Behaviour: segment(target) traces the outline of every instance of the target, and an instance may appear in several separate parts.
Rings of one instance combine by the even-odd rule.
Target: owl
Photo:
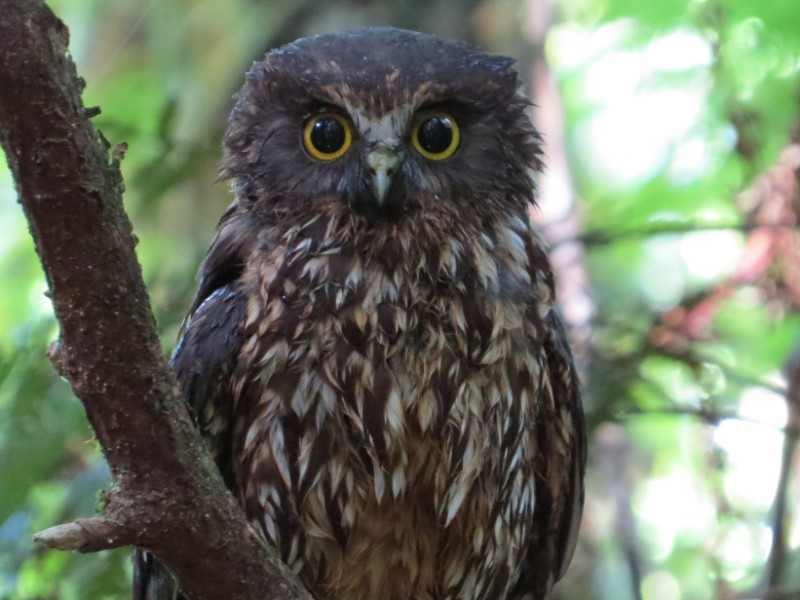
[[[541,148],[511,59],[487,55],[475,47],[397,28],[372,28],[303,39],[273,51],[250,69],[233,111],[224,140],[223,177],[231,179],[235,200],[224,214],[202,268],[199,292],[185,323],[171,364],[226,483],[241,504],[254,531],[268,541],[318,600],[543,600],[566,569],[574,549],[583,501],[585,434],[576,371],[554,304],[554,277],[543,243],[528,221],[535,194],[533,176],[542,166]],[[135,597],[150,600],[180,597],[174,581],[145,550],[136,552]]]

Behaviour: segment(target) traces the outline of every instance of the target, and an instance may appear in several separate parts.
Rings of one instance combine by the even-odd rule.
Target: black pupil
[[[313,124],[310,139],[315,149],[324,154],[331,154],[340,150],[345,142],[346,134],[343,125],[335,118],[328,117],[319,119]]]
[[[426,151],[432,154],[437,154],[445,152],[451,145],[453,138],[453,134],[449,118],[433,117],[424,122],[420,128],[418,134],[418,140],[421,147]]]

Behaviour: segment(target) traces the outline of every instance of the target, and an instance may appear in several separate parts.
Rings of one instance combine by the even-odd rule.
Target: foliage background
[[[586,514],[574,563],[557,596],[562,599],[727,599],[800,597],[800,538],[798,464],[794,459],[800,415],[800,374],[786,375],[800,348],[800,261],[797,221],[800,210],[800,9],[793,0],[563,0],[552,2],[532,0],[330,0],[178,0],[169,3],[98,0],[51,0],[51,6],[70,28],[72,54],[88,84],[84,101],[104,109],[95,121],[112,143],[129,143],[123,169],[128,189],[125,200],[140,242],[139,252],[167,354],[194,292],[196,270],[230,195],[225,184],[215,184],[220,135],[244,70],[268,49],[307,34],[366,25],[394,25],[470,40],[492,51],[514,55],[538,105],[533,115],[546,138],[549,161],[537,217],[552,241],[560,275],[563,306],[582,365],[591,440]],[[0,165],[0,596],[16,600],[127,598],[130,567],[126,550],[83,556],[41,551],[30,542],[33,533],[55,523],[91,514],[109,477],[79,403],[45,360],[44,349],[58,335],[41,272],[7,171]]]

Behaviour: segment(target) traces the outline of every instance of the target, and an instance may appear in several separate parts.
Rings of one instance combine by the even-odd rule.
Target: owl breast
[[[451,598],[483,599],[504,597],[516,578],[530,536],[534,504],[534,426],[538,404],[548,388],[542,354],[540,313],[549,309],[549,292],[538,289],[521,259],[528,230],[521,219],[499,225],[492,233],[465,243],[423,248],[407,245],[403,258],[393,264],[375,241],[345,245],[323,233],[347,228],[318,217],[261,247],[262,259],[248,268],[243,279],[249,301],[243,346],[238,365],[234,437],[236,485],[250,520],[319,598],[354,600],[381,598],[427,600]]]

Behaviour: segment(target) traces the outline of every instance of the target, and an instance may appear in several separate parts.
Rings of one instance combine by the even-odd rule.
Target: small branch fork
[[[174,573],[187,598],[311,600],[308,595],[262,541],[252,533],[240,508],[228,493],[195,428],[174,379],[164,361],[134,248],[133,230],[121,204],[123,185],[118,166],[122,152],[109,154],[109,145],[88,119],[98,111],[85,109],[80,101],[83,84],[67,54],[68,30],[41,0],[0,0],[0,137],[46,276],[60,330],[60,340],[49,352],[56,368],[70,381],[105,452],[114,480],[114,489],[107,495],[104,515],[46,529],[35,538],[49,548],[89,552],[131,544],[148,549]]]
[[[133,543],[134,539],[125,539],[119,535],[124,529],[123,524],[103,517],[97,517],[89,519],[77,519],[76,521],[51,527],[34,535],[34,541],[52,549],[86,553],[115,548]]]

